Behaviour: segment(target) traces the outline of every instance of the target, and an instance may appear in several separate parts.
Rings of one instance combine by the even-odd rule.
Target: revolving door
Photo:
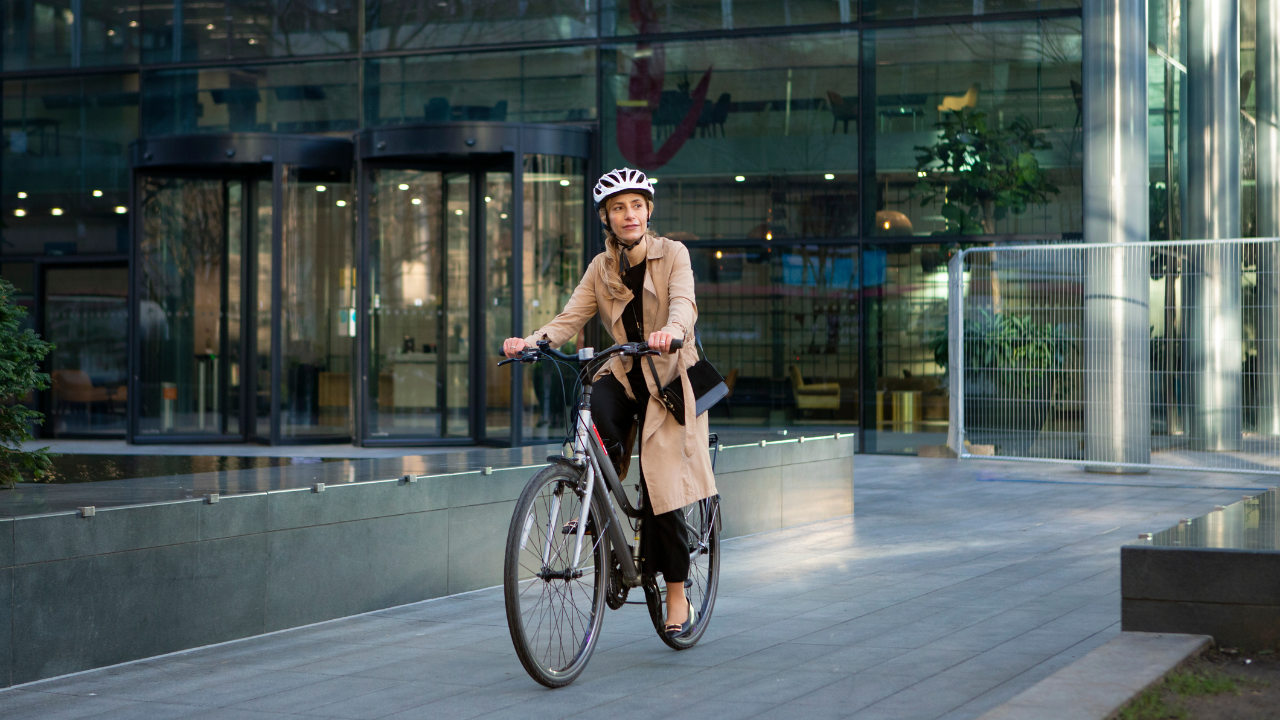
[[[497,353],[503,339],[532,331],[555,315],[568,298],[584,270],[589,131],[575,127],[479,122],[430,124],[364,131],[356,137],[361,225],[361,287],[358,331],[359,361],[357,436],[363,445],[520,444],[563,437],[564,404],[572,388],[551,368],[497,368]]]
[[[351,374],[355,321],[354,222],[355,198],[351,179],[352,143],[342,139],[256,134],[232,134],[158,138],[133,144],[132,309],[129,438],[131,442],[238,442],[295,443],[343,441],[351,437]]]

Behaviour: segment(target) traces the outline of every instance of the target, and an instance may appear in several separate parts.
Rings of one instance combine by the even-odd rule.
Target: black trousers
[[[591,409],[594,422],[615,469],[621,477],[622,469],[626,464],[628,446],[633,444],[643,427],[645,412],[644,403],[629,399],[622,385],[610,374],[593,385]],[[644,558],[647,572],[654,573],[661,572],[666,583],[683,582],[688,579],[689,565],[688,537],[680,509],[654,516],[650,503],[646,501],[641,511],[642,528],[640,554]],[[640,482],[643,487],[646,481],[641,469]]]

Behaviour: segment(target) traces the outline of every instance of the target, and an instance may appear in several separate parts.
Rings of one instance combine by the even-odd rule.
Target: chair
[[[973,83],[963,96],[943,96],[942,104],[937,106],[938,112],[959,112],[964,109],[976,107],[980,88],[979,83]]]
[[[661,92],[658,107],[654,110],[651,123],[659,132],[666,127],[670,133],[682,122],[692,105],[692,100],[682,92],[673,90],[669,90]]]
[[[857,127],[857,107],[856,102],[846,102],[844,98],[839,94],[833,91],[827,91],[827,95],[833,115],[833,127],[832,132],[834,135],[837,124],[843,122],[843,133],[848,135],[849,123],[852,120],[855,124],[855,132]]]
[[[88,374],[81,370],[54,370],[51,374],[52,388],[55,406],[62,404],[83,404],[86,415],[90,416],[93,403],[109,402],[112,396],[106,388],[94,386]]]
[[[789,372],[797,409],[803,410],[826,409],[835,410],[840,408],[840,387],[838,383],[805,383],[797,366],[790,365]]]
[[[435,97],[430,99],[424,107],[424,112],[425,120],[429,122],[444,122],[450,120],[450,106],[449,101],[445,98],[439,97]]]
[[[727,93],[722,93],[714,104],[704,103],[697,127],[701,137],[706,137],[708,129],[714,138],[716,126],[720,127],[720,135],[724,137],[724,123],[727,119],[731,95]]]

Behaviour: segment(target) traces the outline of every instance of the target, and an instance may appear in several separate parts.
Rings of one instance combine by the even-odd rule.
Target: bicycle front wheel
[[[675,638],[667,636],[665,631],[666,619],[665,590],[655,583],[645,585],[646,600],[653,624],[663,642],[677,651],[693,647],[705,633],[714,608],[718,586],[720,558],[720,508],[718,495],[697,502],[681,509],[686,525],[686,531],[689,542],[690,562],[689,575],[685,585],[685,593],[696,614],[693,631],[685,637]]]
[[[602,518],[597,503],[586,500],[591,513],[576,559],[577,529],[585,499],[579,496],[581,472],[558,464],[543,469],[529,481],[516,505],[509,530],[504,567],[504,592],[509,630],[519,659],[530,676],[545,687],[564,687],[580,676],[592,654],[604,615],[608,570]]]

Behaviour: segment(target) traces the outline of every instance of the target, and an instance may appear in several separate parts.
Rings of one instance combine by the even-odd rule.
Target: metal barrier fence
[[[1138,472],[1152,468],[1280,474],[1280,238],[1103,245],[1057,245],[971,248],[957,253],[949,263],[950,301],[947,336],[936,340],[937,361],[947,366],[951,403],[950,446],[962,457],[979,456],[1076,464],[1101,472]]]

